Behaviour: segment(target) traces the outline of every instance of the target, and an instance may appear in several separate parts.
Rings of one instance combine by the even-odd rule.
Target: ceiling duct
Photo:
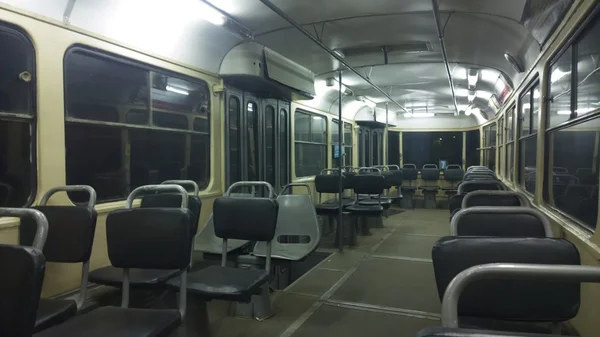
[[[431,52],[432,50],[431,44],[429,42],[421,41],[411,41],[393,45],[364,46],[349,48],[344,48],[338,49],[347,57],[360,56],[378,54],[382,54],[386,51],[388,55],[414,53]]]
[[[223,77],[227,83],[231,84],[241,89],[249,91],[263,97],[270,97],[291,100],[292,93],[297,94],[306,99],[311,99],[315,96],[314,81],[314,74],[309,70],[266,47],[255,42],[247,42],[238,45],[231,49],[225,56],[220,67],[219,75]]]

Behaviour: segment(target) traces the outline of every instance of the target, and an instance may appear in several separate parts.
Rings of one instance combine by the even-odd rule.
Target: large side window
[[[142,185],[159,183],[165,180],[178,179],[188,179],[196,181],[202,188],[208,185],[210,174],[210,110],[209,91],[205,82],[176,75],[127,60],[86,50],[78,47],[67,52],[65,57],[66,139],[66,170],[68,184],[85,184],[93,186],[97,192],[99,201],[119,200],[125,197],[135,188]]]
[[[465,143],[466,149],[465,148],[466,156],[466,160],[465,158],[467,168],[471,166],[476,166],[480,165],[480,153],[478,149],[480,146],[480,133],[479,129],[475,130],[465,132],[466,139]]]
[[[537,81],[532,85],[520,96],[518,113],[519,117],[518,129],[520,130],[519,137],[519,183],[527,192],[535,194],[536,169],[536,161],[537,141],[536,137],[537,131],[537,116],[539,112],[540,104],[539,82]]]
[[[322,116],[310,113],[297,109],[294,115],[295,155],[295,163],[296,177],[300,177],[313,176],[319,173],[323,169],[327,167],[327,146],[326,119]]]
[[[492,124],[484,127],[483,130],[483,145],[481,149],[482,153],[483,161],[484,166],[485,166],[492,170],[495,170],[496,162],[495,164],[496,145],[497,123]]]
[[[410,163],[414,164],[420,169],[426,164],[435,164],[442,168],[444,163],[447,165],[453,164],[462,165],[462,161],[463,132],[402,132],[403,139],[402,143],[403,163],[405,164]]]
[[[0,207],[20,207],[25,206],[31,202],[35,195],[36,182],[35,145],[34,137],[35,131],[35,90],[36,86],[35,73],[35,54],[33,45],[25,35],[15,28],[0,22],[0,155]]]
[[[549,92],[549,107],[547,119],[545,155],[547,180],[544,185],[544,198],[548,204],[570,217],[577,220],[590,230],[595,230],[598,212],[598,181],[600,169],[600,99],[600,46],[597,41],[600,34],[600,19],[598,14],[591,16],[589,25],[581,30],[570,45],[551,62],[548,70]]]

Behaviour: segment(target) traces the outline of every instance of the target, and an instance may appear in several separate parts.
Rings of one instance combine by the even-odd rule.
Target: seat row
[[[52,189],[42,199],[38,207],[27,209],[0,209],[0,216],[21,217],[20,246],[0,245],[0,268],[11,271],[10,277],[0,278],[0,308],[4,315],[0,330],[1,336],[71,336],[164,336],[177,329],[185,317],[188,293],[193,296],[196,306],[203,309],[201,317],[195,317],[194,322],[209,331],[206,301],[217,299],[248,303],[253,296],[264,290],[270,279],[271,254],[278,221],[279,203],[274,197],[236,197],[228,194],[215,200],[213,210],[215,235],[222,240],[222,264],[191,271],[193,240],[199,218],[200,204],[197,194],[191,195],[180,185],[188,182],[172,181],[161,185],[142,186],[134,190],[127,199],[125,208],[110,212],[106,219],[106,237],[108,256],[112,265],[89,273],[90,280],[120,287],[122,292],[120,307],[106,306],[75,316],[85,301],[90,255],[96,225],[95,192],[90,186],[71,186]],[[73,302],[40,298],[46,261],[83,262],[82,283],[78,300]],[[129,309],[130,289],[137,286],[160,286],[166,286],[174,293],[179,293],[178,309]],[[233,239],[264,242],[264,269],[243,269],[232,267],[227,260],[227,243]],[[46,206],[49,196],[60,191],[71,193],[87,192],[90,197],[86,206]],[[140,207],[133,207],[135,199],[143,195]],[[270,196],[274,194],[270,185],[261,182],[269,189]],[[56,309],[54,313],[46,312],[45,309]]]
[[[528,337],[557,336],[570,331],[563,324],[577,315],[580,304],[580,282],[600,282],[600,267],[581,266],[578,249],[567,240],[554,238],[548,218],[531,206],[528,199],[519,193],[508,191],[480,190],[467,193],[463,196],[461,207],[451,219],[451,236],[442,238],[432,247],[432,257],[438,293],[442,302],[442,327],[424,329],[418,337]]]

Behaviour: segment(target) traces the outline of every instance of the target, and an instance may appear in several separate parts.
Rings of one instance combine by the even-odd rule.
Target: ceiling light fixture
[[[171,92],[183,95],[189,95],[189,92],[186,90],[179,88],[167,85],[166,88],[166,90]]]
[[[471,90],[469,90],[467,97],[468,98],[468,102],[471,103],[473,102],[476,96],[476,92]]]
[[[475,89],[476,86],[479,78],[479,73],[477,70],[473,69],[469,69],[467,72],[467,79],[468,85],[470,89]]]
[[[197,3],[197,7],[193,9],[189,9],[193,11],[190,13],[198,13],[198,16],[204,20],[218,26],[223,26],[227,21],[227,17],[209,4],[201,0],[190,0]]]
[[[559,110],[558,112],[557,110],[557,115],[571,115],[571,111],[569,110]]]
[[[551,83],[555,83],[556,82],[565,76],[570,74],[571,72],[572,71],[568,71],[564,72],[557,67],[552,73],[551,76]]]

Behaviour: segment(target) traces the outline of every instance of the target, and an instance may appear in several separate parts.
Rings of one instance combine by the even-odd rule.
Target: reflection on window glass
[[[166,112],[180,112],[204,115],[208,115],[209,99],[209,91],[207,85],[201,82],[192,82],[158,73],[152,72],[152,106],[154,110],[162,110]]]
[[[578,117],[594,110],[600,109],[600,45],[597,38],[600,36],[600,20],[596,20],[592,27],[584,33],[582,38],[577,45],[577,79],[578,83],[576,108]]]
[[[529,137],[520,141],[520,147],[519,151],[520,157],[520,178],[519,182],[521,186],[525,188],[525,190],[533,194],[535,193],[536,169],[536,155],[537,141],[536,137]]]
[[[280,109],[279,124],[279,138],[280,160],[279,162],[280,166],[280,183],[281,187],[286,186],[289,182],[289,174],[288,169],[289,157],[288,152],[289,136],[288,129],[289,123],[288,114],[286,109]]]
[[[352,166],[353,139],[352,138],[352,124],[346,123],[344,123],[344,165],[347,166]]]
[[[264,121],[265,125],[265,153],[266,175],[265,180],[274,186],[276,185],[275,158],[276,154],[275,153],[275,108],[269,104],[265,109]]]
[[[541,97],[539,87],[539,81],[531,90],[532,99],[531,108],[531,115],[530,113],[532,133],[536,133],[538,128],[538,121],[537,116],[539,115],[540,111],[540,101]]]
[[[521,129],[520,137],[522,137],[530,134],[530,128],[531,118],[530,118],[532,106],[531,103],[531,91],[527,91],[520,99],[520,107],[519,111],[520,115],[520,131]]]
[[[514,181],[514,175],[515,173],[513,161],[514,155],[514,142],[511,142],[506,145],[505,172],[505,175],[509,181]]]
[[[75,118],[111,122],[125,122],[124,118],[120,116],[119,109],[126,106],[128,112],[131,108],[147,111],[149,102],[148,81],[148,71],[131,65],[92,55],[82,51],[76,51],[67,54],[66,58],[65,87],[67,115]]]
[[[546,187],[548,191],[545,196],[550,204],[581,221],[591,228],[595,228],[598,208],[598,159],[594,149],[600,138],[600,118],[548,133],[547,140],[553,154],[551,158],[553,169],[549,174],[548,183]]]
[[[480,147],[480,131],[478,130],[466,131],[466,166],[467,168],[471,166],[476,166],[480,165],[480,151],[476,149]]]
[[[295,163],[296,177],[302,177],[316,175],[323,169],[327,167],[327,146],[326,142],[327,138],[326,129],[326,119],[322,116],[306,113],[300,110],[296,110],[295,115]]]
[[[241,142],[240,109],[240,100],[234,96],[229,97],[228,116],[228,134],[229,164],[230,184],[241,180],[241,155],[240,150],[241,146],[240,142]]]
[[[66,118],[65,135],[67,184],[88,184],[96,189],[99,202],[125,198],[135,187],[147,184],[156,184],[165,180],[182,179],[194,179],[202,189],[207,186],[210,178],[209,93],[206,82],[187,80],[148,71],[148,67],[130,60],[122,61],[115,57],[109,57],[90,51],[76,49],[67,53],[64,60],[65,78]],[[84,201],[79,194],[68,194],[73,201]],[[119,123],[110,127],[97,121]],[[152,87],[148,87],[148,80],[151,76]],[[174,129],[170,131],[160,130],[163,128]]]
[[[256,181],[260,179],[259,172],[260,168],[259,161],[258,143],[259,139],[258,112],[258,105],[254,102],[248,102],[246,112],[247,116],[246,133],[246,146],[248,165],[248,181]]]
[[[380,141],[380,133],[376,131],[372,131],[372,146],[373,160],[372,165],[380,165],[381,163],[380,148],[379,143],[380,145],[379,139]]]
[[[364,156],[365,156],[364,150],[363,137],[363,129],[361,128],[359,128],[358,133],[358,144],[359,162],[359,166],[366,166],[365,164],[365,160]]]
[[[550,79],[550,91],[548,107],[549,108],[548,119],[548,128],[559,124],[565,121],[569,120],[571,112],[571,93],[572,47],[569,47],[549,69]]]
[[[513,106],[507,113],[507,126],[506,124],[507,132],[507,141],[511,141],[514,140],[514,120],[513,118],[515,110]]]
[[[36,84],[34,62],[35,58],[34,49],[29,40],[21,33],[0,23],[0,183],[0,207],[21,207],[26,206],[35,188],[36,176],[35,172],[34,137],[35,123],[33,118],[35,105],[35,92]],[[27,76],[31,76],[29,81],[22,80]]]
[[[30,159],[32,156],[31,126],[29,121],[10,121],[0,119],[0,207],[21,207],[25,205],[30,197],[32,189],[32,164]]]
[[[462,165],[462,132],[402,132],[403,139],[402,143],[403,163],[405,164],[410,163],[414,164],[420,169],[426,164],[435,164],[439,166],[439,160],[446,160],[448,165],[453,164]],[[479,164],[478,159],[476,165]],[[480,133],[477,130],[477,135]]]

